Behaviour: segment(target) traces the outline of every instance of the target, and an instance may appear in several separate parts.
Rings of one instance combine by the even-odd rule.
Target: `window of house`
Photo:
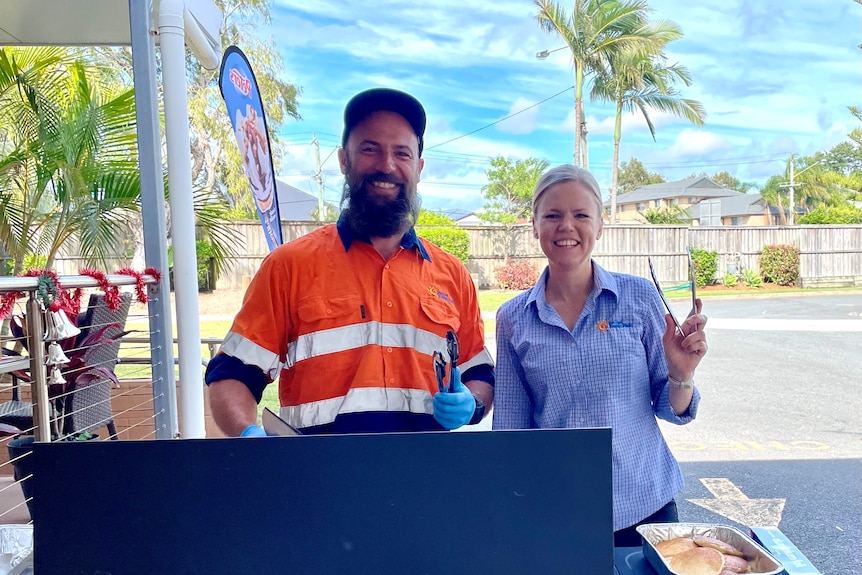
[[[645,203],[641,202],[639,202],[636,209],[639,211],[643,211],[645,208]]]
[[[693,197],[688,197],[688,203],[691,204],[697,203],[698,199],[699,198]]]
[[[655,201],[654,199],[654,206],[655,208],[659,208],[661,205],[661,201],[660,199],[656,199]]]
[[[674,206],[678,206],[679,204],[679,198],[673,198],[671,202],[672,205]]]
[[[743,225],[743,219],[741,216],[731,217],[731,225],[735,226],[739,226]]]

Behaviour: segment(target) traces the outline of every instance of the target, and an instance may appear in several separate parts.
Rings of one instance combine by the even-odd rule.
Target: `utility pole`
[[[779,188],[785,187],[789,188],[789,193],[790,213],[787,220],[788,225],[794,225],[795,221],[795,177],[812,168],[824,162],[823,159],[818,160],[809,165],[799,172],[795,173],[795,166],[794,162],[795,158],[795,154],[791,154],[789,162],[789,183],[779,184]],[[800,185],[804,185],[803,181]]]
[[[790,159],[790,163],[789,170],[790,172],[789,193],[790,213],[788,223],[790,226],[794,225],[795,215],[795,210],[794,197],[795,193],[794,186],[794,154],[791,154]]]
[[[326,218],[324,196],[324,191],[322,173],[322,168],[320,159],[319,144],[315,134],[313,133],[312,145],[314,146],[316,163],[316,172],[314,177],[318,186],[318,221],[325,221]]]

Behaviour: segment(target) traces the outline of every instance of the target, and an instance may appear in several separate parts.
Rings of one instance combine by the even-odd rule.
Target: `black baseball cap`
[[[375,88],[358,93],[347,103],[344,113],[344,130],[342,140],[342,147],[346,147],[349,134],[356,125],[372,113],[378,111],[390,111],[401,115],[412,127],[418,139],[418,150],[420,157],[423,150],[423,138],[426,125],[426,115],[423,107],[417,99],[404,92],[387,88]]]

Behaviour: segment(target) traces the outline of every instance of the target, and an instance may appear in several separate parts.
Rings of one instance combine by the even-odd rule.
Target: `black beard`
[[[349,199],[348,206],[344,211],[343,215],[351,229],[359,238],[367,239],[374,237],[389,237],[405,232],[413,223],[415,217],[414,210],[406,191],[404,184],[399,184],[399,194],[394,200],[385,200],[373,197],[368,193],[367,182],[372,180],[383,181],[392,181],[379,173],[362,178],[359,182],[351,182],[349,178],[345,181],[345,195]]]

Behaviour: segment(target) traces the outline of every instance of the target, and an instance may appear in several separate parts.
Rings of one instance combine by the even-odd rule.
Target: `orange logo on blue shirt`
[[[605,320],[600,320],[597,324],[597,329],[602,332],[606,332],[610,329],[630,328],[634,325],[630,322],[615,321],[609,322]]]

